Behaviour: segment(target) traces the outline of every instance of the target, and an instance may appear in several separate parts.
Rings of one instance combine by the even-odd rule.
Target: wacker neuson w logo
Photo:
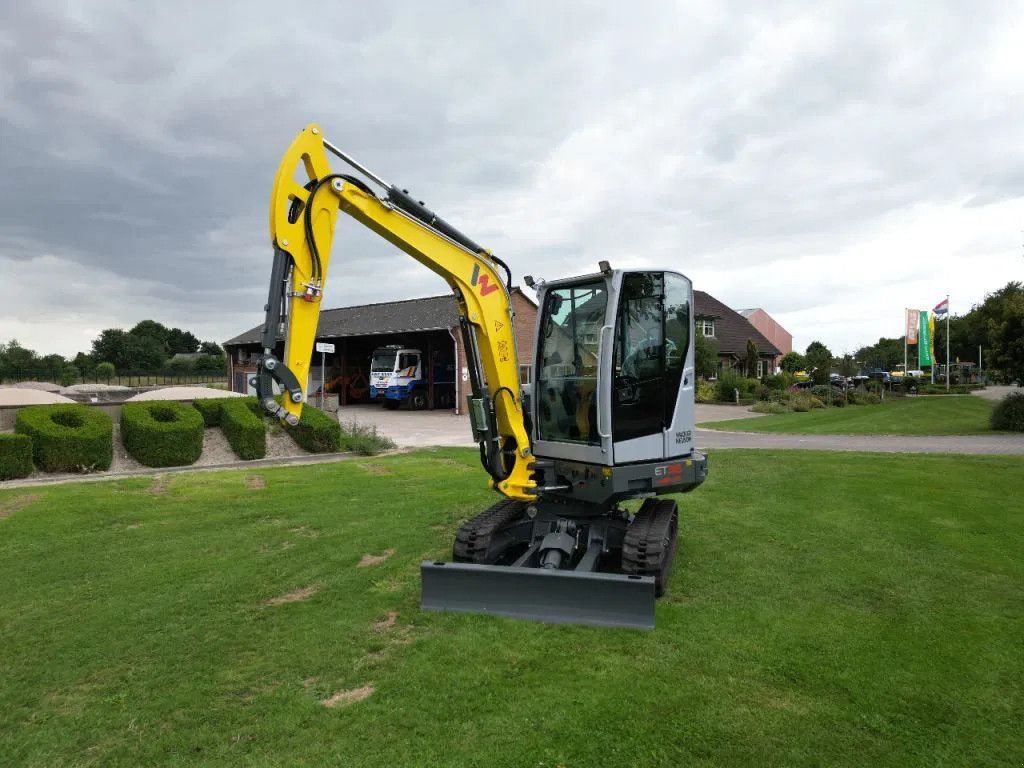
[[[475,286],[479,285],[479,292],[481,296],[485,296],[498,289],[498,285],[490,282],[489,276],[485,274],[481,275],[479,263],[474,268],[471,280],[471,284]]]

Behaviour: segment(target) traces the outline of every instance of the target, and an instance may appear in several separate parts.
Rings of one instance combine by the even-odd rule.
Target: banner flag
[[[933,354],[932,331],[933,322],[928,311],[919,311],[919,340],[918,344],[919,364],[919,368],[932,367],[934,360]]]
[[[918,343],[919,310],[911,309],[907,309],[906,314],[905,333],[907,345],[913,345]]]
[[[949,305],[949,301],[948,297],[937,304],[932,310],[935,315],[939,316],[943,316],[948,313]]]

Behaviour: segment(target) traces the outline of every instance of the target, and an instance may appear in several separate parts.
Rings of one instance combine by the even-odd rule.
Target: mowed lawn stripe
[[[1024,691],[1022,521],[1015,497],[1024,485],[1024,460],[1006,458],[731,451],[714,452],[707,484],[680,499],[682,514],[676,572],[652,633],[536,624],[478,616],[423,614],[417,610],[419,561],[447,556],[457,523],[492,502],[473,450],[449,449],[307,467],[260,469],[263,485],[247,483],[247,471],[175,475],[155,492],[150,478],[50,488],[0,492],[0,504],[16,510],[0,522],[0,642],[5,683],[0,688],[0,754],[5,765],[699,765],[1004,765],[1024,752],[1018,717]]]
[[[887,435],[955,435],[992,434],[989,424],[993,403],[976,396],[966,395],[937,395],[888,399],[880,405],[835,407],[733,420],[701,423],[702,428],[732,431],[813,434]]]

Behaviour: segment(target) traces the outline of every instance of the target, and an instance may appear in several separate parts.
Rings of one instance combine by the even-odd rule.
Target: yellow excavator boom
[[[317,124],[308,125],[285,152],[275,177],[270,205],[270,232],[275,251],[261,361],[257,376],[257,392],[266,409],[295,424],[302,412],[338,209],[381,236],[442,277],[455,294],[471,378],[470,417],[484,464],[492,476],[492,487],[511,499],[530,500],[536,496],[531,467],[533,460],[521,390],[509,285],[499,277],[499,267],[510,277],[505,265],[398,188],[384,183],[325,141]],[[327,156],[329,149],[384,190],[379,196],[363,178],[332,172]],[[274,398],[270,381],[277,381],[284,393],[280,406]],[[279,335],[284,335],[284,358],[278,361],[274,350]]]

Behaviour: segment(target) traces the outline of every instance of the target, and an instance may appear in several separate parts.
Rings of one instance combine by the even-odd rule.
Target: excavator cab
[[[540,304],[532,404],[535,455],[555,459],[568,459],[607,466],[644,461],[659,461],[688,453],[693,449],[693,365],[690,281],[680,273],[661,271],[609,271],[605,273],[545,284],[537,291]]]

